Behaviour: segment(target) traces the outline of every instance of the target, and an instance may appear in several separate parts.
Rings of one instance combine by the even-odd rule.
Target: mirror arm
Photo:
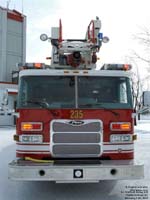
[[[15,112],[14,108],[13,110],[8,109],[8,107],[4,106],[6,107],[1,106],[3,107],[0,107],[0,115],[9,115],[16,116],[18,119],[20,117],[20,113],[19,112]]]

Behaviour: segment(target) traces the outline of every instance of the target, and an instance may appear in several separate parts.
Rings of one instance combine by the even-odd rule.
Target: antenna
[[[24,12],[24,0],[22,0],[22,15]]]
[[[9,9],[9,5],[11,0],[7,0],[7,9]]]

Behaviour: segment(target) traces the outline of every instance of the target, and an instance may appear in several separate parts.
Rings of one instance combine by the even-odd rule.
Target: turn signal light
[[[13,135],[14,142],[15,141],[17,141],[18,143],[19,139],[19,135]]]
[[[21,130],[24,131],[42,131],[43,127],[43,124],[40,122],[22,122],[21,125]]]
[[[34,67],[36,68],[40,68],[38,69],[42,68],[42,63],[34,63]]]
[[[131,69],[132,68],[131,65],[127,64],[124,64],[123,69],[123,70],[127,71]]]
[[[131,129],[131,123],[129,122],[112,122],[110,125],[110,129],[113,131],[130,131]]]

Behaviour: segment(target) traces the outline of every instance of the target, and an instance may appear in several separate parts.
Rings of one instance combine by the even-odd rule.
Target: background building
[[[0,81],[7,82],[11,82],[12,80],[12,71],[16,69],[16,63],[21,62],[25,62],[26,52],[26,17],[17,11],[15,10],[10,10],[0,7]]]
[[[10,109],[14,109],[16,105],[17,92],[17,84],[13,84],[12,81],[12,72],[17,70],[16,63],[24,63],[26,59],[26,16],[15,10],[12,10],[0,7],[0,108],[2,101],[3,97],[3,93],[7,90],[9,94],[9,107]],[[0,115],[0,125],[13,125],[14,123],[14,117],[12,116]],[[14,91],[16,92],[11,92]]]

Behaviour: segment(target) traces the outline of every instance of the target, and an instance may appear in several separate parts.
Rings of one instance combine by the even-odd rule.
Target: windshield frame
[[[74,74],[75,80],[75,95],[74,93],[75,102],[74,106],[70,108],[71,107],[63,107],[65,108],[56,107],[40,106],[40,103],[43,104],[43,102],[40,102],[39,105],[35,103],[37,105],[32,107],[26,106],[22,106],[20,101],[20,97],[21,93],[20,94],[22,83],[22,79],[25,77],[29,77],[27,76],[23,76],[20,78],[20,82],[18,98],[17,105],[17,109],[23,108],[24,109],[58,109],[101,109],[105,108],[112,109],[133,109],[132,98],[130,83],[130,81],[129,77],[122,77],[126,79],[127,91],[127,95],[128,103],[119,104],[117,103],[100,103],[99,105],[92,107],[91,106],[87,104],[87,106],[83,106],[79,105],[79,101],[78,96],[79,92],[78,81],[78,77],[83,77],[85,76],[75,75]],[[110,78],[112,76],[105,76],[106,78]],[[99,76],[97,75],[96,77],[102,77],[104,76]],[[120,78],[120,76],[118,76],[114,78]],[[96,76],[88,76],[90,77],[94,77]],[[62,76],[60,75],[54,75],[57,76]],[[34,76],[32,77],[38,77],[36,76],[32,75]],[[65,76],[63,77],[67,77],[69,76]],[[50,75],[47,76],[50,77]],[[71,74],[70,76],[72,76]]]

